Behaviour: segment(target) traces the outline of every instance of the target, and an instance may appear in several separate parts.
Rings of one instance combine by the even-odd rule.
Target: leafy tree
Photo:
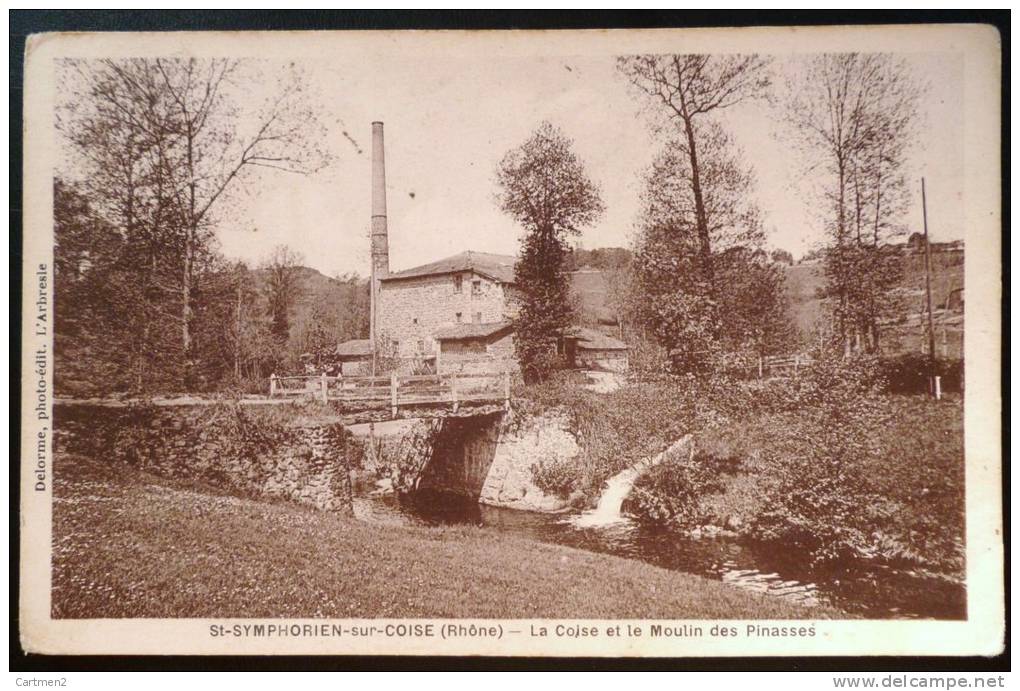
[[[258,182],[257,171],[266,170],[306,173],[314,170],[328,158],[317,146],[324,139],[303,91],[301,75],[290,65],[271,75],[263,62],[188,58],[136,58],[111,60],[68,59],[58,64],[62,98],[58,111],[58,125],[68,145],[63,166],[86,188],[98,211],[122,233],[141,285],[141,339],[166,344],[162,352],[175,351],[166,368],[190,388],[198,352],[206,347],[195,342],[198,297],[206,274],[220,269],[214,246],[214,226],[225,210],[232,193]],[[143,356],[134,366],[141,373],[162,371]],[[169,323],[176,325],[176,338],[151,333]],[[264,86],[265,101],[252,97],[252,83]]]
[[[819,193],[830,246],[825,253],[828,295],[834,300],[833,321],[847,355],[861,339],[868,352],[879,348],[879,321],[889,307],[887,292],[896,281],[898,264],[889,244],[903,232],[902,217],[908,201],[905,170],[908,152],[917,121],[917,105],[921,89],[904,60],[888,54],[847,53],[812,56],[801,61],[786,84],[785,115],[795,142],[801,149],[807,170],[822,183]]]
[[[271,332],[281,346],[286,344],[290,334],[291,312],[303,290],[301,275],[303,256],[284,245],[277,245],[263,263],[262,268],[266,274],[266,295],[268,302],[268,311],[271,322]]]
[[[769,59],[758,55],[639,55],[620,57],[617,63],[618,69],[636,89],[649,99],[655,114],[665,119],[668,130],[678,131],[684,146],[673,148],[686,159],[687,174],[684,184],[690,188],[690,199],[697,251],[695,267],[710,292],[716,288],[712,259],[714,248],[705,188],[713,183],[705,178],[703,158],[714,145],[712,139],[719,136],[718,130],[705,125],[711,124],[715,115],[746,100],[765,95],[770,87]]]
[[[786,352],[798,341],[785,288],[785,276],[780,265],[769,258],[763,250],[752,250],[746,247],[735,247],[715,258],[722,287],[719,295],[721,339],[729,352],[742,354],[752,359]]]
[[[643,212],[636,241],[635,273],[639,290],[643,297],[642,316],[656,337],[670,352],[675,369],[686,371],[707,370],[719,364],[722,353],[739,351],[770,352],[781,344],[780,332],[788,331],[781,272],[762,250],[764,236],[757,207],[748,193],[754,186],[753,174],[739,164],[739,153],[721,127],[711,124],[702,127],[699,164],[700,204],[695,200],[687,138],[669,141],[646,175]],[[707,226],[715,286],[705,282],[698,207]]]
[[[515,269],[515,281],[521,296],[520,310],[515,322],[515,348],[525,379],[531,381],[545,379],[553,364],[552,342],[569,325],[571,318],[570,286],[564,269],[568,253],[567,238],[580,234],[582,228],[595,222],[604,210],[598,187],[590,179],[572,148],[572,143],[562,131],[544,121],[526,142],[506,154],[499,165],[496,177],[498,189],[497,200],[502,210],[523,226],[526,232],[522,240],[522,252]]]

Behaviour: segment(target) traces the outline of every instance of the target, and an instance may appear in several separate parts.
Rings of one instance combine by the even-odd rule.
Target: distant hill
[[[915,246],[902,244],[899,248],[901,260],[902,275],[898,285],[892,292],[896,305],[897,316],[883,326],[883,350],[888,353],[918,352],[923,336],[926,317],[924,252]],[[938,353],[943,354],[942,340],[945,341],[945,356],[960,357],[962,352],[964,253],[963,246],[945,246],[933,245],[932,258],[932,302]],[[817,294],[825,284],[824,267],[819,259],[784,267],[787,291],[794,320],[799,330],[806,336],[814,331],[815,325],[825,312],[823,301]]]
[[[951,357],[959,357],[962,352],[964,247],[962,243],[932,244],[932,290],[937,351]],[[902,277],[893,294],[897,304],[897,316],[883,327],[884,351],[892,353],[918,351],[924,333],[923,324],[926,320],[924,284],[924,260],[923,245],[915,241],[898,246],[902,267]],[[599,248],[591,250],[575,250],[570,264],[572,288],[580,303],[583,320],[589,323],[614,316],[607,302],[607,278],[611,269],[628,267],[632,258],[631,252],[623,248]],[[823,301],[818,295],[825,282],[824,267],[820,256],[791,265],[780,262],[785,275],[785,284],[793,319],[799,331],[808,339],[825,313]]]
[[[304,352],[309,346],[309,334],[317,323],[338,343],[350,339],[367,337],[369,327],[368,280],[357,276],[329,277],[310,267],[299,266],[294,268],[298,275],[300,288],[288,315],[290,328],[289,341],[292,350]],[[255,286],[263,301],[266,301],[268,269],[256,269],[251,272]]]
[[[342,324],[334,325],[340,339],[368,337],[368,297],[367,280],[359,278],[340,280],[326,276],[309,267],[299,267],[303,289],[291,312],[292,337],[296,337],[295,329],[304,329],[315,314],[347,315]],[[951,358],[962,354],[964,250],[961,244],[932,246],[932,289],[938,353],[944,352]],[[923,325],[926,320],[924,285],[924,252],[914,243],[899,246],[903,275],[893,294],[897,304],[897,316],[883,327],[883,349],[887,352],[918,352],[923,334]],[[628,267],[632,259],[632,253],[624,248],[599,248],[591,250],[574,250],[569,267],[572,289],[578,300],[582,321],[589,324],[613,322],[616,317],[608,300],[610,278],[615,270]],[[789,265],[781,262],[793,319],[799,331],[808,340],[825,312],[823,301],[818,294],[825,282],[824,267],[820,258]],[[265,271],[255,270],[256,281],[264,287]]]

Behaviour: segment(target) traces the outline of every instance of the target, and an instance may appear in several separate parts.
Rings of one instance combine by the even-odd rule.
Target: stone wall
[[[447,340],[442,342],[440,355],[437,362],[438,372],[442,374],[454,373],[471,374],[490,374],[508,371],[515,372],[519,371],[519,364],[514,354],[514,337],[512,331],[505,331],[487,339]]]
[[[568,459],[576,456],[580,449],[565,420],[553,415],[541,416],[524,421],[509,420],[503,413],[485,416],[445,419],[436,436],[431,457],[424,465],[418,487],[422,489],[451,492],[477,498],[480,503],[530,511],[557,511],[568,507],[568,501],[545,493],[533,483],[531,467],[543,460]]]
[[[421,355],[419,341],[426,355],[434,355],[438,346],[432,336],[439,328],[456,324],[459,311],[461,323],[471,323],[479,312],[481,323],[499,322],[507,317],[508,307],[503,285],[471,272],[461,272],[462,280],[460,293],[454,291],[454,274],[435,275],[404,279],[383,281],[379,290],[377,325],[379,336],[398,341],[398,357],[411,358]],[[478,293],[473,290],[473,281],[479,281]]]
[[[338,423],[314,420],[289,407],[262,408],[227,404],[180,406],[112,406],[76,404],[55,406],[55,449],[58,473],[61,453],[83,453],[100,460],[132,467],[166,477],[199,482],[249,496],[284,499],[330,511],[351,513],[350,466],[360,462],[363,446]]]

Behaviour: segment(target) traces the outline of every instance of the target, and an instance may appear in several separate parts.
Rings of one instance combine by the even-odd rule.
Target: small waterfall
[[[630,522],[621,513],[622,504],[632,489],[637,479],[645,470],[656,465],[669,456],[676,453],[684,446],[689,445],[692,436],[686,435],[658,455],[640,461],[609,479],[596,507],[592,510],[584,512],[572,518],[570,522],[579,527],[597,527],[608,526]]]

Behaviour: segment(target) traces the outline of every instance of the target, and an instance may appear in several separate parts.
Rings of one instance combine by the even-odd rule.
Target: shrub
[[[876,547],[877,529],[883,515],[881,499],[870,492],[857,469],[833,459],[803,459],[783,467],[782,478],[769,494],[765,510],[757,516],[753,527],[758,539],[780,542],[786,547],[801,550],[815,562],[843,562],[864,556],[873,556]]]
[[[888,383],[887,389],[890,393],[923,394],[928,392],[928,356],[918,353],[908,353],[897,356],[883,359],[881,365],[884,376]],[[935,373],[941,377],[941,389],[946,392],[962,392],[964,387],[964,368],[962,359],[936,359]]]
[[[578,486],[578,476],[576,467],[571,463],[556,459],[542,459],[531,466],[532,480],[542,491],[556,496],[562,499],[568,498]]]
[[[701,452],[692,454],[682,452],[666,459],[650,469],[639,478],[627,502],[629,511],[641,520],[658,524],[667,524],[680,529],[691,529],[704,524],[708,518],[707,512],[703,509],[701,501],[706,495],[723,491],[722,474],[733,468],[733,458],[719,459],[710,453]]]

